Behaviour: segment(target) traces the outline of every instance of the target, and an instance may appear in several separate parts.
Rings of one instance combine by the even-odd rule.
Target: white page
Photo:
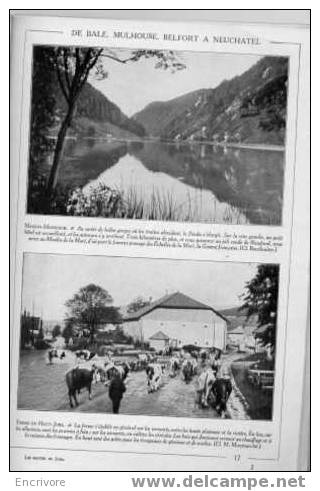
[[[303,408],[308,294],[308,69],[308,30],[301,28],[235,24],[195,24],[59,18],[16,17],[13,24],[12,86],[12,172],[14,268],[11,338],[11,417],[12,470],[90,470],[119,469],[296,470],[299,465],[300,428]],[[31,123],[46,116],[37,107],[35,52],[38,48],[40,81],[52,83],[42,65],[44,56],[67,47],[101,49],[100,58],[89,73],[87,95],[79,103],[82,113],[73,112],[56,176],[51,172],[66,111],[58,78],[47,92],[56,105],[45,136],[54,149],[45,158],[36,145]],[[117,321],[75,321],[72,342],[80,347],[77,351],[62,336],[52,337],[53,325],[66,326],[65,319],[76,313],[65,303],[88,284],[98,285],[112,296]],[[113,364],[141,360],[137,371],[131,364],[119,414],[113,414],[109,392],[110,383],[99,337],[113,340],[109,345]],[[277,290],[274,313],[265,324],[259,307],[256,319],[238,311],[248,291],[246,285],[265,273],[266,292]],[[93,353],[106,380],[93,385],[91,402],[83,389],[78,396],[79,407],[69,407],[67,371],[77,378],[80,369],[90,373],[93,361],[85,363],[75,353],[87,349]],[[41,175],[65,185],[69,196],[61,194],[59,203],[38,192]],[[196,401],[201,375],[212,367],[214,354],[221,353],[221,368],[215,375],[215,384]],[[232,387],[225,409],[217,390],[219,380]],[[186,384],[184,367],[191,358],[197,359],[191,382]],[[104,209],[91,203],[102,182]],[[146,306],[130,312],[130,301],[143,296]],[[63,88],[68,91],[72,69],[72,50]],[[171,119],[159,129],[157,118],[169,113]],[[154,60],[168,62],[169,69],[154,68]],[[178,355],[177,374],[171,374],[173,356]],[[138,50],[144,50],[130,63],[121,63]],[[109,77],[93,74],[99,63]],[[121,330],[123,344],[115,342],[114,330]],[[38,348],[44,328],[45,349]],[[270,345],[260,340],[270,331]],[[230,81],[225,92],[220,88],[223,80]],[[151,364],[153,370],[149,379],[145,369]],[[29,325],[27,339],[20,333]],[[249,73],[247,86],[243,83],[245,73]],[[39,165],[31,169],[31,157]],[[110,101],[128,117],[120,115]],[[105,205],[119,202],[111,210]]]

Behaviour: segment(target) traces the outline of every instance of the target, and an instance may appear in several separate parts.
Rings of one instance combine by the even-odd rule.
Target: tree
[[[279,270],[279,265],[273,264],[262,264],[258,266],[256,275],[246,285],[246,291],[243,297],[245,303],[241,306],[241,310],[246,310],[248,318],[256,314],[258,318],[258,327],[266,326],[257,336],[263,346],[270,346],[271,350],[274,350],[276,337],[277,314],[278,300]]]
[[[150,304],[152,300],[151,297],[149,300],[145,299],[141,296],[137,296],[127,307],[127,311],[128,313],[132,313],[136,312],[141,309],[149,305],[151,305]]]
[[[114,306],[107,306],[109,307],[105,307],[104,312],[103,318],[101,319],[103,324],[118,324],[122,322],[122,317],[120,313],[118,308]]]
[[[58,134],[54,152],[53,163],[51,168],[47,186],[48,196],[52,194],[57,182],[58,173],[62,155],[64,143],[68,128],[70,127],[78,98],[88,78],[90,71],[95,67],[95,74],[100,80],[108,76],[102,59],[106,58],[122,64],[139,61],[142,58],[156,58],[155,68],[170,69],[173,71],[184,69],[184,64],[179,61],[173,51],[141,50],[132,51],[128,57],[124,58],[120,58],[117,53],[109,49],[74,47],[59,47],[54,49],[53,57],[52,59],[58,82],[66,103],[66,113],[62,121]]]
[[[62,331],[62,336],[65,340],[66,345],[68,344],[70,339],[72,339],[73,340],[77,335],[78,334],[77,329],[75,325],[75,320],[72,318],[68,318],[63,322],[65,322],[65,326]]]
[[[53,140],[49,138],[50,129],[53,125],[55,120],[55,87],[56,83],[54,69],[52,61],[54,50],[55,49],[36,45],[33,49],[32,89],[31,108],[30,141],[29,156],[28,179],[28,212],[33,213],[39,210],[45,210],[47,206],[47,200],[45,195],[46,183],[46,176],[41,174],[41,168],[39,165],[54,148],[54,144]]]
[[[61,326],[59,325],[55,325],[52,331],[52,337],[55,338],[61,335]]]
[[[43,341],[44,339],[44,332],[43,328],[42,321],[41,321],[38,334],[37,337],[37,341]]]
[[[84,329],[88,329],[89,333],[90,341],[93,344],[97,327],[97,326],[105,321],[105,317],[108,310],[113,302],[112,296],[105,290],[99,286],[94,284],[90,284],[82,288],[70,299],[66,303],[70,317],[72,317],[76,323]]]
[[[53,149],[52,142],[48,137],[49,130],[54,123],[55,97],[55,80],[54,67],[52,61],[54,54],[54,48],[50,48],[46,47],[45,49],[41,46],[35,46],[33,52],[32,90],[31,107],[30,149],[31,171],[33,166],[39,159],[39,155],[42,156]]]
[[[26,347],[30,342],[31,341],[31,337],[30,322],[29,323],[30,318],[27,314],[25,310],[22,316],[21,314],[21,319],[20,326],[21,330],[20,331],[20,346],[22,349]]]
[[[46,349],[50,346],[49,345],[45,340],[44,337],[44,332],[42,320],[41,319],[40,324],[39,331],[36,337],[33,341],[33,344],[36,349]]]

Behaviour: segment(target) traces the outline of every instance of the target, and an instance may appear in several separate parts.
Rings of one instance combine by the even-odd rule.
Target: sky
[[[255,275],[257,265],[252,263],[244,263],[193,261],[157,259],[72,255],[29,254],[25,254],[23,273],[22,311],[26,309],[32,313],[43,316],[44,320],[53,320],[62,321],[65,317],[66,309],[64,304],[69,299],[81,288],[91,283],[97,284],[108,291],[113,297],[115,306],[124,306],[138,296],[155,300],[168,293],[179,291],[214,308],[218,309],[240,305],[239,295],[243,294],[245,283]]]
[[[110,100],[119,106],[126,115],[131,116],[142,109],[148,104],[155,101],[166,101],[195,90],[205,88],[214,88],[224,80],[232,78],[243,73],[262,57],[254,55],[209,53],[199,52],[179,52],[179,59],[186,65],[186,69],[172,73],[168,70],[154,69],[155,59],[142,59],[137,62],[130,62],[124,65],[106,58],[104,60],[104,68],[108,73],[108,77],[102,81],[97,81],[92,73],[88,81]],[[116,54],[122,58],[127,58],[130,51],[117,49]]]

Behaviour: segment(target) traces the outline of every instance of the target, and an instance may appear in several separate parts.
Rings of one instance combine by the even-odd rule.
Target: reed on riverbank
[[[48,196],[46,190],[46,179],[38,179],[28,203],[28,212],[54,215],[135,219],[165,221],[240,224],[249,223],[239,205],[225,203],[223,212],[217,208],[217,202],[213,200],[211,208],[206,207],[206,213],[204,217],[204,204],[201,198],[201,189],[199,194],[193,195],[188,191],[182,199],[177,197],[173,190],[166,190],[155,187],[146,194],[141,193],[140,189],[133,185],[127,189],[113,188],[102,183],[94,186],[90,186],[85,189],[78,187],[74,189],[66,186],[58,186],[52,195]]]
[[[113,189],[101,183],[98,186],[89,188],[85,191],[78,188],[71,193],[66,207],[66,215],[112,218],[139,219],[165,221],[199,222],[214,223],[242,224],[247,222],[243,214],[236,206],[226,205],[223,215],[219,214],[217,209],[214,205],[210,211],[210,216],[203,220],[202,213],[202,205],[201,200],[197,200],[188,193],[185,200],[178,202],[173,192],[167,191],[162,191],[157,188],[153,188],[147,198],[140,193],[136,187],[132,186],[126,190],[118,189]]]

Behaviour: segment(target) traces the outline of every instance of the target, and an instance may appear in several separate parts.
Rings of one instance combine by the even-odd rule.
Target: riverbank
[[[285,151],[285,146],[279,145],[259,144],[234,143],[224,144],[222,143],[217,145],[224,147],[231,148],[250,149],[254,150],[271,151],[277,151],[281,152]]]
[[[132,139],[128,140],[114,139],[111,141],[117,141],[125,143],[125,142],[130,143],[138,142],[147,143],[165,143],[169,145],[209,145],[214,147],[225,148],[245,149],[252,150],[272,151],[285,152],[285,145],[264,144],[244,143],[233,143],[215,142],[207,140],[200,141],[180,140],[174,141],[176,140],[161,140],[144,138],[138,140]]]
[[[187,140],[163,140],[152,138],[141,138],[133,137],[131,138],[111,137],[98,136],[100,137],[80,136],[69,136],[65,139],[71,141],[84,140],[103,143],[119,143],[123,144],[138,143],[165,143],[169,145],[208,145],[223,148],[227,148],[246,149],[268,151],[277,151],[281,152],[285,151],[285,145],[282,145],[255,143],[241,143],[231,142],[227,143],[221,142],[214,142],[210,140],[193,140],[195,141]],[[49,136],[55,141],[56,137]]]

